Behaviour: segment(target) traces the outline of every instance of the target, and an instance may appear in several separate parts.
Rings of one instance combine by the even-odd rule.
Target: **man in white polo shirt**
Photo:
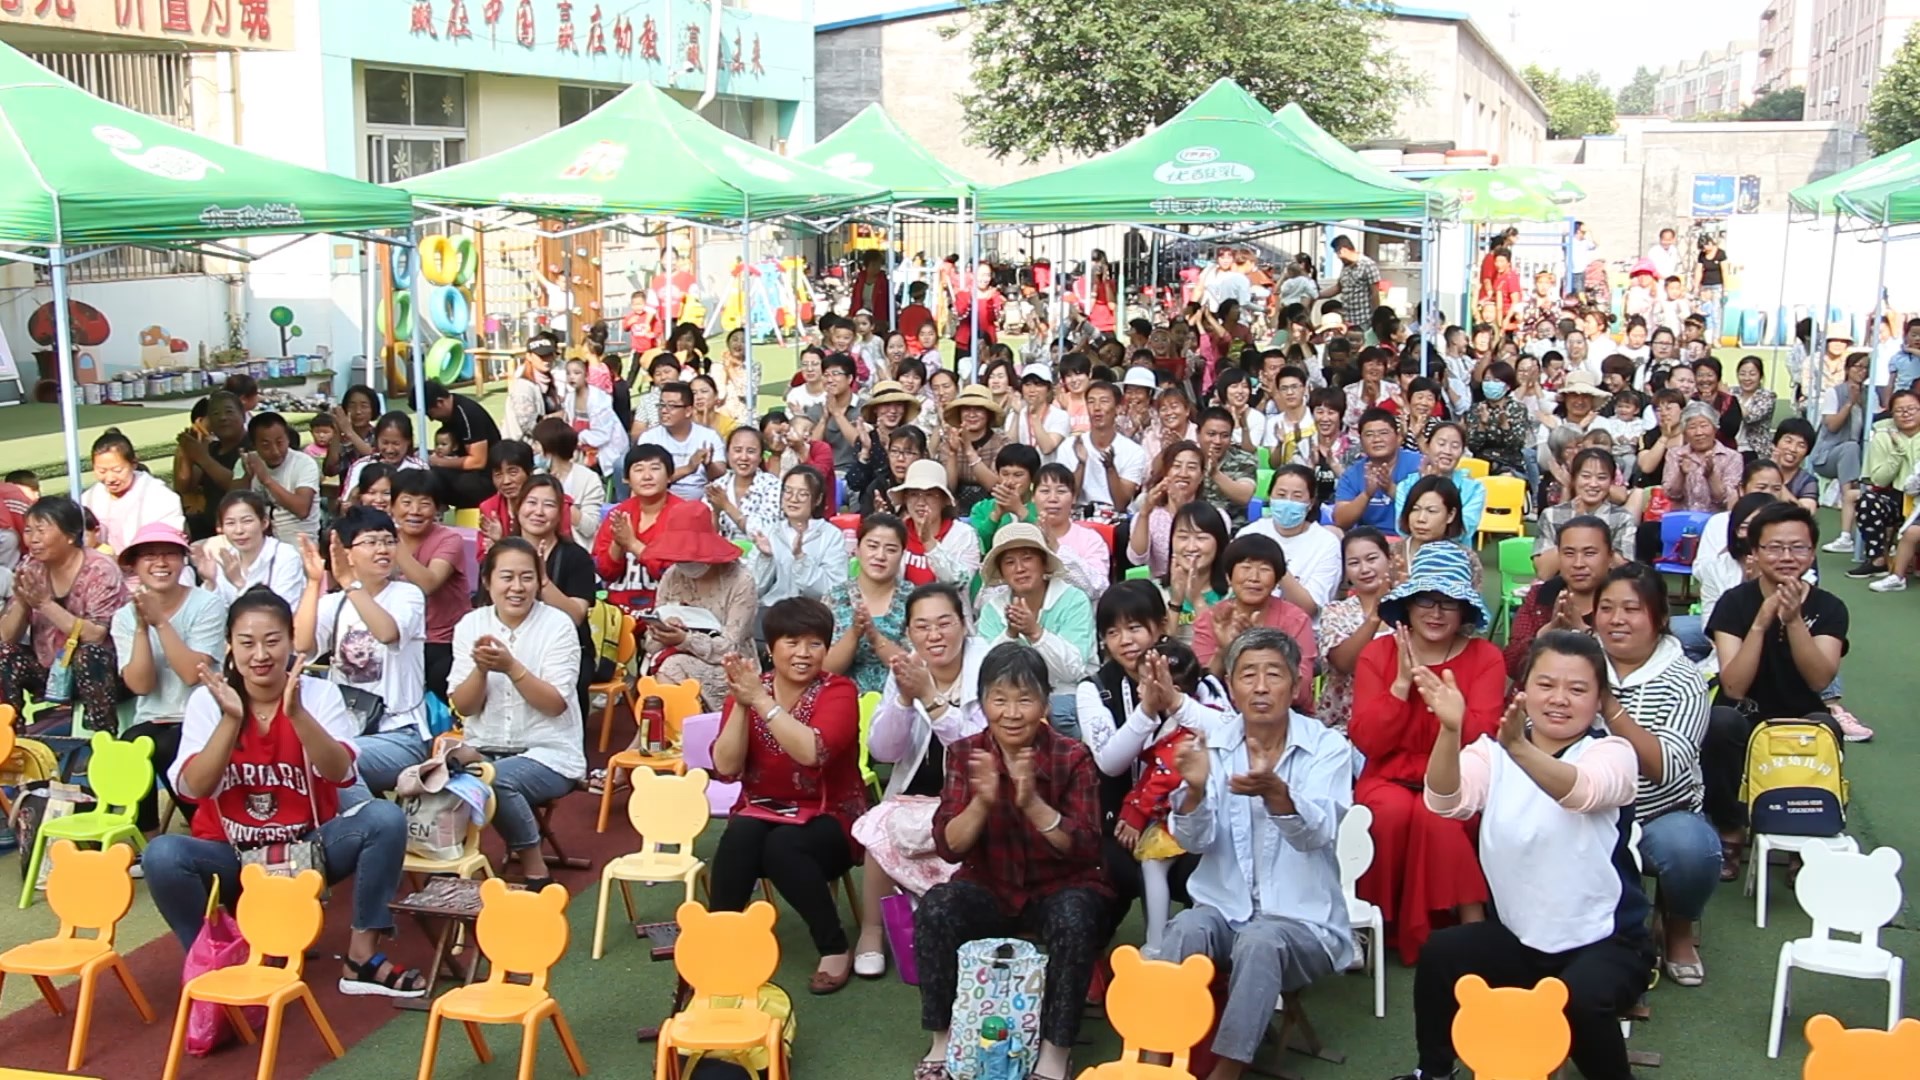
[[[636,444],[653,444],[666,448],[673,456],[675,467],[668,490],[680,498],[696,501],[704,499],[708,485],[725,472],[725,447],[717,432],[711,428],[695,423],[692,418],[693,393],[690,385],[680,382],[669,382],[659,388],[658,403],[660,423],[644,430]]]

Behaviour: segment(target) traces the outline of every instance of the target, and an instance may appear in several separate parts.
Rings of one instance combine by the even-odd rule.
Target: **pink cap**
[[[131,542],[118,555],[121,567],[130,569],[132,564],[132,554],[143,545],[164,545],[177,547],[182,555],[188,555],[191,550],[188,538],[178,529],[165,523],[155,522],[141,527]]]

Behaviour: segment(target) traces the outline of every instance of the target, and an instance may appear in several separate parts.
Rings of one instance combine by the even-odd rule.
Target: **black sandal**
[[[338,983],[341,994],[352,996],[382,996],[400,998],[416,998],[425,994],[426,982],[421,972],[388,964],[386,954],[377,953],[364,962],[356,962],[343,955],[342,959],[353,972],[352,976],[342,976]],[[387,967],[387,974],[382,978],[379,973],[383,966]]]
[[[1741,872],[1741,860],[1745,846],[1744,841],[1733,841],[1722,839],[1721,843],[1722,857],[1719,879],[1723,882],[1732,882],[1739,879]]]

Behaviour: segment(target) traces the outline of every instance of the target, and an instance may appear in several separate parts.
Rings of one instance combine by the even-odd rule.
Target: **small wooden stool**
[[[1300,1075],[1285,1068],[1283,1062],[1286,1053],[1290,1051],[1336,1065],[1345,1064],[1346,1054],[1325,1047],[1305,1010],[1302,991],[1289,994],[1283,994],[1269,1025],[1267,1037],[1247,1071],[1284,1080],[1300,1080]]]
[[[425,992],[417,998],[395,998],[395,1008],[417,1011],[430,1011],[437,984],[442,974],[469,986],[478,978],[481,959],[476,949],[463,970],[450,955],[461,943],[469,941],[480,910],[479,880],[437,876],[429,879],[424,887],[388,904],[393,913],[411,916],[435,943],[434,957],[428,967]],[[430,921],[439,920],[437,929]]]

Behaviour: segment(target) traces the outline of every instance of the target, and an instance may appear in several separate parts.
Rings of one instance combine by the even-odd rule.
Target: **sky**
[[[1657,72],[1660,67],[1737,40],[1754,40],[1765,0],[1607,0],[1604,17],[1587,18],[1588,10],[1557,0],[1407,0],[1406,6],[1466,11],[1480,30],[1517,68],[1535,62],[1546,68],[1558,67],[1569,76],[1596,69],[1605,84],[1614,91],[1628,81],[1639,64]],[[1516,36],[1512,14],[1518,12]]]

